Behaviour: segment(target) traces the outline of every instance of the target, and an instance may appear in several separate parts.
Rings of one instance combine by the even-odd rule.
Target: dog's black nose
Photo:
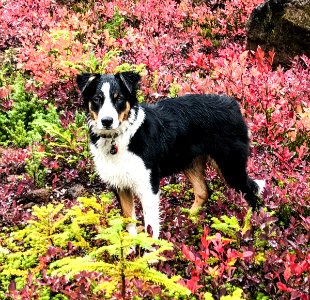
[[[101,122],[104,127],[109,127],[111,126],[113,122],[113,118],[111,117],[105,117],[101,119]]]

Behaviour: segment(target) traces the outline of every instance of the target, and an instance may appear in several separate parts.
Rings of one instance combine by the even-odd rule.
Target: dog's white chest
[[[117,189],[130,189],[138,195],[143,186],[149,187],[150,181],[150,170],[146,169],[144,162],[139,156],[128,150],[128,146],[131,138],[144,121],[144,111],[140,108],[137,113],[137,117],[133,112],[131,118],[135,121],[131,121],[131,125],[125,123],[125,129],[120,130],[118,137],[115,138],[115,143],[118,149],[117,154],[111,154],[112,140],[111,138],[100,138],[95,145],[90,143],[90,149],[93,156],[96,169],[99,175],[104,182]]]
[[[91,144],[91,151],[93,155],[96,168],[99,175],[104,182],[115,188],[123,189],[124,188],[129,188],[136,192],[138,189],[138,185],[149,183],[150,175],[150,170],[146,169],[144,162],[141,158],[128,150],[128,143],[123,140],[116,140],[116,144],[118,148],[118,152],[115,154],[110,154],[111,144],[111,139],[100,139],[97,143],[97,147]]]

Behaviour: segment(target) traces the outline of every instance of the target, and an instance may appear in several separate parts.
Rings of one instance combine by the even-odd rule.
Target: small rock
[[[35,204],[34,202],[30,202],[26,204],[23,206],[24,207],[22,208],[27,210],[32,208]]]
[[[27,192],[27,194],[23,196],[30,202],[39,203],[44,202],[48,202],[50,197],[50,190],[45,188],[40,188],[42,189],[38,189]]]
[[[79,184],[75,184],[77,185],[74,185],[67,190],[67,192],[68,196],[75,199],[79,197],[85,196],[87,194],[87,190],[85,189],[83,185]]]

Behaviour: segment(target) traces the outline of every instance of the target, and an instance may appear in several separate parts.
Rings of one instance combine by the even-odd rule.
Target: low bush
[[[189,290],[177,283],[179,276],[171,278],[149,266],[148,262],[164,260],[162,253],[173,248],[171,244],[163,240],[155,240],[149,237],[144,233],[139,233],[134,237],[128,234],[124,229],[126,224],[131,221],[121,218],[117,210],[107,210],[111,202],[109,195],[104,195],[98,200],[91,198],[79,198],[78,203],[70,208],[65,208],[63,204],[34,207],[32,217],[23,228],[16,231],[9,229],[1,234],[0,262],[1,262],[0,288],[1,292],[0,297],[8,296],[14,298],[50,297],[57,300],[60,296],[64,299],[75,297],[81,298],[85,295],[102,296],[108,299],[120,294],[124,298],[130,293],[134,295],[174,295],[185,296],[190,294]],[[71,291],[69,287],[77,285],[89,272],[90,281],[87,288],[83,283],[78,290]],[[142,280],[143,284],[139,287],[132,287],[129,283],[134,280]],[[57,282],[66,279],[66,286],[58,286]],[[55,298],[50,296],[57,291]],[[131,251],[136,248],[136,253]],[[156,286],[162,286],[158,290]]]

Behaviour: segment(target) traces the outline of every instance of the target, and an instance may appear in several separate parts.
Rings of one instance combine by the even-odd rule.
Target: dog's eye
[[[114,102],[118,102],[122,100],[121,96],[119,95],[114,95],[114,99],[113,97]]]
[[[99,97],[94,97],[92,100],[93,103],[95,104],[99,104],[101,99],[101,97],[97,96]]]

